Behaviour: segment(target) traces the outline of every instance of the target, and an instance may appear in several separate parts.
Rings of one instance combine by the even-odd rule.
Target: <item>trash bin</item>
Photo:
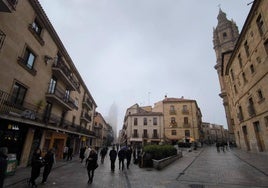
[[[17,161],[16,154],[8,154],[8,158],[7,165],[6,175],[14,175],[16,171],[17,167]]]

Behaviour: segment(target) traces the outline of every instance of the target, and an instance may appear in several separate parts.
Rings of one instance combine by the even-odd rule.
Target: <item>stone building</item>
[[[234,135],[237,146],[245,150],[256,152],[268,151],[268,105],[267,101],[268,89],[268,60],[267,56],[268,52],[268,34],[267,30],[268,26],[268,1],[262,0],[255,0],[247,17],[241,32],[239,35],[235,22],[227,20],[225,13],[220,9],[218,19],[218,24],[213,34],[213,42],[217,60],[215,68],[218,74],[221,88],[221,95],[225,109],[229,131]]]
[[[165,99],[154,104],[153,112],[159,112],[163,113],[164,119],[164,129],[165,141],[175,143],[179,141],[187,142],[190,141],[202,141],[202,138],[200,137],[200,133],[202,121],[202,116],[201,111],[197,104],[196,100],[184,99],[183,97],[179,98],[168,98],[166,95]]]
[[[38,1],[36,0],[24,0],[22,1],[0,1],[0,63],[1,67],[0,72],[0,147],[8,147],[9,153],[16,153],[20,166],[25,166],[28,164],[31,154],[36,147],[40,147],[43,152],[52,147],[56,148],[56,158],[62,158],[63,148],[66,145],[73,148],[76,153],[82,145],[91,145],[94,138],[93,125],[93,116],[97,106],[94,100],[70,57],[56,32]]]
[[[202,129],[204,133],[204,141],[205,143],[209,143],[211,144],[216,142],[220,142],[224,141],[225,142],[229,141],[228,135],[228,131],[225,129],[224,129],[223,125],[214,124],[205,122],[203,122],[202,125]]]
[[[179,141],[185,142],[200,141],[203,139],[200,136],[202,117],[201,112],[195,100],[191,100],[182,98],[170,98],[166,97],[165,99],[154,104],[154,107],[149,106],[141,107],[137,104],[134,105],[127,109],[125,116],[123,128],[120,132],[120,141],[133,144],[139,144],[152,143],[157,144],[165,142],[176,144]]]
[[[97,112],[96,111],[94,118],[94,130],[96,138],[93,145],[98,148],[103,147],[101,146],[106,146],[110,145],[114,138],[113,135],[113,130],[111,126],[107,123],[101,113]]]
[[[134,146],[140,146],[144,144],[150,143],[151,144],[158,144],[163,141],[164,137],[163,126],[163,114],[159,112],[152,112],[152,108],[149,106],[145,107],[141,107],[137,104],[135,104],[127,109],[125,115],[123,129],[120,133],[121,141],[121,145],[124,144],[130,144]]]

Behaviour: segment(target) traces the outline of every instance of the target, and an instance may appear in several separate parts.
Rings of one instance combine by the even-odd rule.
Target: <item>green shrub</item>
[[[177,149],[175,148],[171,145],[146,145],[148,146],[144,146],[143,150],[145,151],[143,152],[150,153],[152,157],[152,159],[154,159],[158,160],[172,156],[177,154]]]

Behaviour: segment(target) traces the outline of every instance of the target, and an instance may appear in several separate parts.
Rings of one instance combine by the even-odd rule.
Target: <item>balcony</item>
[[[189,123],[183,123],[183,128],[191,128],[191,124]]]
[[[12,11],[16,10],[16,6],[18,2],[18,0],[0,0],[0,12],[7,12],[11,13]]]
[[[174,110],[169,110],[169,114],[172,115],[176,115],[176,111]]]
[[[159,135],[157,134],[152,134],[152,139],[159,139]]]
[[[54,75],[62,80],[70,90],[79,90],[79,86],[80,86],[78,82],[74,79],[71,72],[68,68],[62,61],[57,61],[59,62],[54,62],[52,66],[52,71]]]
[[[189,114],[189,110],[187,109],[183,109],[182,112],[182,114],[188,115]]]
[[[143,138],[148,138],[148,134],[143,134]]]
[[[81,114],[80,120],[85,121],[88,123],[92,122],[91,121],[91,116],[88,115],[88,113],[84,112]]]
[[[95,134],[94,132],[87,129],[74,124],[74,123],[64,119],[63,117],[44,111],[46,110],[42,110],[36,105],[34,105],[25,101],[24,101],[22,105],[19,105],[12,103],[11,99],[11,95],[5,92],[0,90],[0,115],[8,116],[10,118],[21,118],[21,122],[26,120],[38,123],[39,125],[42,124],[45,126],[58,127],[64,130],[85,134],[90,136],[94,136]]]
[[[52,102],[54,102],[58,104],[64,108],[64,109],[68,110],[72,110],[77,108],[75,104],[75,102],[70,96],[66,96],[65,92],[62,90],[58,88],[57,87],[54,91],[50,91],[50,89],[46,94],[46,98],[50,100]]]
[[[94,109],[93,108],[93,105],[91,101],[89,99],[85,99],[82,103],[82,105],[90,110]]]

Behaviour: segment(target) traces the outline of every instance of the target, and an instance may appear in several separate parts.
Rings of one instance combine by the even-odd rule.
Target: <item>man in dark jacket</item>
[[[117,153],[114,146],[113,145],[112,151],[111,149],[109,153],[111,164],[111,171],[114,172],[115,168],[115,162],[117,157]]]
[[[126,151],[127,167],[127,169],[129,169],[130,161],[131,163],[132,150],[131,146],[128,146],[128,147]]]
[[[126,155],[125,148],[121,148],[118,153],[119,163],[119,168],[120,170],[122,166],[122,170],[124,170],[124,160],[126,157]]]
[[[43,177],[42,183],[44,183],[45,184],[47,180],[49,174],[50,174],[52,167],[55,162],[55,158],[54,149],[50,149],[47,153],[44,158],[45,164],[44,168]]]
[[[3,187],[5,175],[7,167],[7,148],[0,148],[0,188],[2,188]]]

